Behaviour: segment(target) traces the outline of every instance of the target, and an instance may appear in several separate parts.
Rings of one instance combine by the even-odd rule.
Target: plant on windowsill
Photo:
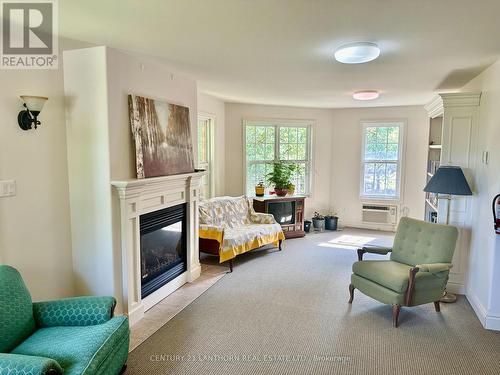
[[[319,231],[323,231],[325,227],[325,219],[323,215],[319,214],[319,212],[314,212],[313,218],[312,219],[314,230]]]
[[[286,196],[289,188],[292,184],[291,179],[293,173],[296,169],[296,165],[280,161],[273,163],[273,171],[266,175],[267,181],[272,185],[274,185],[274,190],[277,196]]]
[[[338,218],[337,213],[333,212],[326,215],[325,216],[325,229],[328,230],[336,231],[338,226]]]

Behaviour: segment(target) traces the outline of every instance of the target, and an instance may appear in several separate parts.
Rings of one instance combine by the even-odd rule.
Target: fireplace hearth
[[[145,214],[140,216],[140,251],[141,273],[141,298],[146,297],[186,271],[187,267],[186,251],[187,247],[186,238],[186,204],[180,204],[171,207]]]

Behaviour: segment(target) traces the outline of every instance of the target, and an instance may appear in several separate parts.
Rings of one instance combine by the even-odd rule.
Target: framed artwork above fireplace
[[[190,129],[189,108],[159,100],[144,97],[136,95],[129,95],[128,98],[130,123],[135,146],[137,178],[156,177],[194,172],[193,148]]]

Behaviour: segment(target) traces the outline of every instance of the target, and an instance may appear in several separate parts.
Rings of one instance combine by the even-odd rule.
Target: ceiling
[[[500,57],[500,0],[205,0],[62,0],[60,4],[60,33],[62,37],[133,51],[163,60],[198,79],[200,90],[228,101],[280,105],[334,108],[344,107],[408,105],[425,104],[436,91],[452,91],[458,89]],[[373,41],[381,47],[381,56],[373,62],[354,65],[340,64],[333,59],[333,53],[337,46],[352,41]],[[380,98],[367,104],[352,100],[352,92],[365,89],[381,91]]]

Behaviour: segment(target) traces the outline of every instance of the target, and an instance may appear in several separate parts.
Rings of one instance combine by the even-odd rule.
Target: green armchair
[[[434,224],[404,217],[400,220],[392,248],[382,247],[364,247],[358,250],[358,262],[354,263],[352,268],[351,283],[349,287],[350,295],[349,304],[353,301],[355,288],[356,289],[380,302],[392,305],[393,325],[397,327],[401,306],[414,306],[433,302],[437,313],[440,309],[439,302],[445,291],[452,259],[454,253],[458,232],[454,226]],[[391,252],[390,260],[363,260],[363,253],[387,254]]]
[[[124,369],[128,355],[129,341],[129,328],[127,316],[112,317],[116,303],[114,297],[82,297],[70,298],[53,301],[32,303],[31,297],[18,271],[8,265],[0,265],[0,375],[55,374],[75,375],[80,374],[117,374]]]

